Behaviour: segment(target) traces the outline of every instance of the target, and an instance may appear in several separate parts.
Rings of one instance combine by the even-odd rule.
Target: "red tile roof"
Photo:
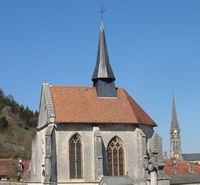
[[[11,170],[15,167],[17,167],[18,162],[17,160],[5,159],[0,159],[0,176],[5,176],[9,175],[10,172],[11,174]]]
[[[0,159],[0,176],[5,176],[9,175],[14,168],[17,168],[18,164],[18,160],[10,159]],[[24,162],[23,160],[24,167],[24,171],[29,170],[29,162],[30,161],[26,160]]]
[[[198,166],[195,166],[194,170],[195,172],[200,174],[200,165],[196,165]]]
[[[185,174],[200,174],[200,166],[199,164],[195,164],[183,161],[180,161],[176,160],[176,165],[173,165],[173,164],[172,160],[166,160],[165,163],[165,167],[164,169],[165,173],[169,175],[180,174],[184,175]]]
[[[112,123],[135,124],[141,124],[145,125],[156,126],[156,124],[140,106],[132,99],[124,89],[120,88],[117,91],[117,98],[103,98],[97,97],[96,89],[92,87],[70,87],[54,86],[50,88],[51,94],[56,116],[56,123]]]

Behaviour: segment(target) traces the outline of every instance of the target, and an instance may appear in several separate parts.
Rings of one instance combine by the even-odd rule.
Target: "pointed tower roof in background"
[[[100,31],[99,40],[98,51],[97,55],[97,59],[95,69],[92,77],[92,81],[96,81],[98,79],[109,79],[113,81],[115,80],[115,77],[110,64],[109,59],[108,51],[107,47],[105,34],[103,21],[101,21]]]
[[[177,118],[176,105],[175,101],[175,97],[173,96],[172,111],[172,119],[171,126],[171,130],[180,130],[179,125]]]

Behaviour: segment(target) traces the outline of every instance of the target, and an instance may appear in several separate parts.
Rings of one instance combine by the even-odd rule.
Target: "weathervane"
[[[105,11],[106,11],[103,6],[103,0],[102,3],[102,7],[100,11],[101,15],[101,19],[103,22],[103,16]]]

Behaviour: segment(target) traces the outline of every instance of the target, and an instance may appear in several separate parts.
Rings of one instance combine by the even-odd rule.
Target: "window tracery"
[[[123,176],[124,174],[124,148],[122,143],[120,139],[116,137],[114,137],[110,142],[107,149],[108,165],[108,169],[109,175],[114,176]]]
[[[70,161],[69,159],[70,163],[70,178],[82,178],[82,142],[80,136],[77,134],[73,135],[69,142],[69,155]]]

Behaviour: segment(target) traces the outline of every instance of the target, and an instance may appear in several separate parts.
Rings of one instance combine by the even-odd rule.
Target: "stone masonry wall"
[[[25,182],[16,182],[4,181],[0,181],[0,185],[27,185],[27,183]]]

